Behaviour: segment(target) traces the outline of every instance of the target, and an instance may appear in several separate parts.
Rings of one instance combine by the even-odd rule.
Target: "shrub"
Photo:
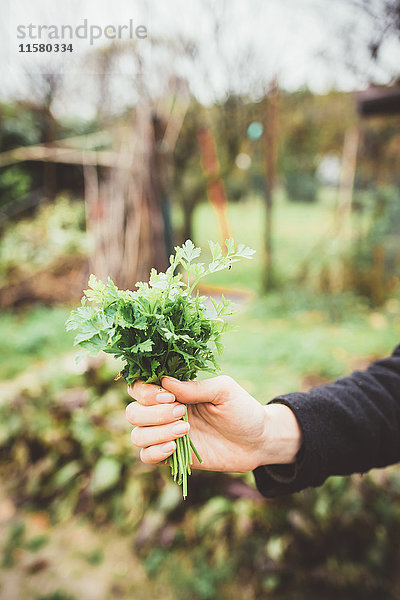
[[[398,509],[399,469],[395,467],[373,476],[346,478],[332,477],[318,490],[310,489],[294,496],[272,500],[263,499],[249,484],[252,475],[238,476],[216,473],[195,473],[192,478],[189,499],[183,503],[178,489],[163,476],[163,468],[146,467],[134,458],[123,410],[125,389],[114,383],[107,366],[85,372],[79,387],[65,389],[63,381],[31,385],[30,391],[22,389],[14,398],[0,404],[0,476],[16,506],[49,511],[54,521],[63,520],[74,514],[85,514],[97,525],[110,520],[134,537],[134,547],[149,575],[174,591],[177,598],[191,597],[195,600],[208,600],[216,597],[237,600],[245,596],[257,600],[271,593],[276,600],[320,599],[367,600],[396,598],[400,594],[399,559],[400,513]],[[14,529],[7,548],[21,543],[22,528]],[[179,564],[181,568],[171,570],[171,563]]]

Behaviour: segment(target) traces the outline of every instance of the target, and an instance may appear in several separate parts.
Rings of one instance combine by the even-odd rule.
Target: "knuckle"
[[[218,394],[223,393],[229,392],[232,388],[232,387],[235,383],[235,382],[231,376],[227,375],[222,375],[217,377],[218,381]]]
[[[142,405],[147,406],[151,404],[151,391],[146,384],[143,384],[141,392],[141,399],[140,401]]]
[[[139,400],[141,393],[141,388],[143,384],[143,382],[139,380],[137,380],[130,386],[129,390],[130,395],[137,400]]]
[[[170,422],[175,419],[174,418],[172,413],[173,409],[176,405],[175,403],[174,405],[170,405],[160,406],[157,412],[157,424],[162,425]]]
[[[139,402],[143,405],[150,406],[155,404],[155,397],[160,391],[162,389],[151,384],[147,384],[142,382],[140,390],[140,397]]]
[[[222,402],[228,399],[232,391],[232,387],[236,384],[233,378],[227,375],[222,375],[217,378],[218,380],[218,385],[215,392],[214,401],[218,403]]]

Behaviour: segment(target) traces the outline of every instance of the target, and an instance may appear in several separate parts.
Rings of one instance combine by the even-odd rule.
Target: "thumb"
[[[162,378],[162,387],[168,391],[174,394],[178,401],[187,404],[205,403],[220,404],[224,402],[224,392],[228,392],[228,383],[233,381],[230,377],[224,376],[220,376],[200,381],[181,381],[171,377],[166,376]]]

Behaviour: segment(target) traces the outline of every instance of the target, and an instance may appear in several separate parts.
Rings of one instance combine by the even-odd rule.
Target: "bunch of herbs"
[[[196,288],[200,280],[211,273],[230,268],[233,263],[239,260],[252,258],[254,251],[242,244],[236,248],[232,238],[225,242],[226,253],[218,243],[209,242],[212,260],[208,265],[197,261],[202,251],[189,239],[180,247],[175,247],[175,255],[171,255],[169,268],[163,273],[152,269],[148,283],[138,282],[135,291],[119,290],[111,279],[104,283],[91,274],[89,281],[89,289],[85,290],[80,307],[73,311],[66,324],[68,330],[76,330],[75,344],[92,355],[103,351],[123,360],[125,365],[120,374],[130,386],[138,379],[161,386],[162,377],[167,375],[182,380],[193,380],[200,371],[216,372],[218,368],[216,355],[222,351],[221,336],[227,328],[224,317],[232,314],[235,309],[229,300],[222,296],[220,301],[200,295]],[[201,459],[188,434],[176,440],[176,449],[168,460],[174,480],[183,485],[183,497],[187,496],[187,476],[191,471],[192,458],[191,449],[201,463]],[[187,414],[182,418],[187,421]]]

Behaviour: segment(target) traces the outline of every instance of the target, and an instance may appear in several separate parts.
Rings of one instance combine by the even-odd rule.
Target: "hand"
[[[203,461],[201,465],[193,454],[193,468],[219,471],[246,472],[264,464],[280,464],[293,462],[301,444],[301,432],[295,416],[289,408],[281,404],[263,406],[230,377],[222,376],[200,381],[181,382],[168,376],[163,378],[162,387],[137,381],[127,392],[138,401],[128,405],[126,412],[128,421],[135,427],[132,432],[132,442],[140,448],[140,459],[147,464],[161,464],[176,448],[175,439],[182,436],[188,431],[189,425],[180,419],[187,409],[190,426],[190,436]]]

